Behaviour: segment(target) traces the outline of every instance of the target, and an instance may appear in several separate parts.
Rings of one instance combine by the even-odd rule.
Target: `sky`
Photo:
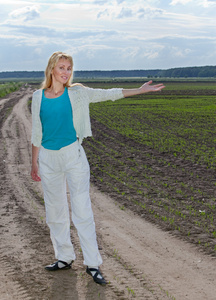
[[[63,1],[53,0],[28,0],[24,1],[20,0],[0,0],[0,71],[42,71],[46,68],[47,62],[52,53],[56,51],[62,51],[72,55],[74,62],[74,70],[110,70],[165,69],[181,67],[216,65],[216,0],[106,0],[67,0]]]

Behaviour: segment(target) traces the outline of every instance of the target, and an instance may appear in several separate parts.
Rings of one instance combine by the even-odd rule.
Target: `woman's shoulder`
[[[39,89],[33,92],[32,100],[32,103],[36,105],[37,102],[39,104],[42,98],[42,89]]]
[[[69,91],[75,91],[82,90],[86,87],[80,83],[76,83],[74,84],[73,84],[69,87],[68,88]]]
[[[42,95],[42,89],[37,89],[37,90],[33,92],[33,96],[38,96]]]

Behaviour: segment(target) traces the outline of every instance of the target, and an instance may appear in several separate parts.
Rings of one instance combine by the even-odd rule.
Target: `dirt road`
[[[91,195],[97,231],[98,241],[104,262],[101,268],[109,284],[105,288],[95,284],[90,276],[86,274],[78,238],[72,224],[71,233],[77,257],[71,270],[50,273],[44,270],[44,266],[55,260],[47,226],[45,222],[45,216],[41,185],[32,181],[29,176],[31,156],[31,146],[30,142],[31,128],[31,116],[27,104],[32,94],[32,88],[27,86],[3,99],[0,99],[0,109],[1,113],[0,124],[0,200],[0,233],[1,237],[0,250],[0,300],[14,299],[19,300],[62,300],[66,299],[83,300],[100,299],[104,300],[115,299],[137,299],[216,300],[216,263],[215,259],[202,253],[194,246],[176,238],[144,220],[128,210],[121,210],[118,204],[112,199],[91,186]]]

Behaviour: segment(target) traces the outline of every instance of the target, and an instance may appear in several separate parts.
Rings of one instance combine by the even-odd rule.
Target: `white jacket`
[[[68,88],[68,92],[71,103],[73,116],[73,121],[76,132],[80,142],[81,144],[84,137],[92,136],[89,111],[89,103],[110,100],[114,101],[115,100],[123,98],[122,88],[102,89],[95,89],[77,85],[72,87]],[[31,141],[34,146],[40,147],[42,139],[42,126],[40,118],[40,111],[42,96],[42,88],[33,93],[32,104],[32,134]]]

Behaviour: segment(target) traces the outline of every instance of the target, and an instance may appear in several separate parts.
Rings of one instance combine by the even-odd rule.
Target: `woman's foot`
[[[87,274],[88,274],[92,276],[94,281],[99,284],[104,285],[106,285],[107,282],[106,281],[102,275],[99,269],[100,268],[92,268],[87,266],[86,270]]]
[[[72,260],[72,262],[68,264],[69,263],[59,260],[57,261],[56,262],[45,267],[45,269],[49,271],[53,271],[65,269],[70,269],[73,262]]]

